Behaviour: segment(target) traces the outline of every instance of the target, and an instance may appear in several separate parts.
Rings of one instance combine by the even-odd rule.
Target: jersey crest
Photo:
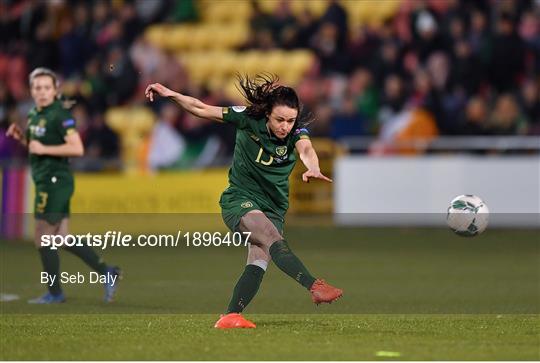
[[[241,206],[243,208],[249,208],[253,207],[253,203],[250,201],[246,201],[242,203]]]
[[[276,149],[276,155],[280,157],[283,157],[287,152],[287,146],[277,146]]]

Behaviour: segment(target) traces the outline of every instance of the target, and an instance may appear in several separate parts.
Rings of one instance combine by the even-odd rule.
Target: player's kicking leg
[[[279,268],[309,290],[314,303],[330,303],[342,296],[342,290],[334,287],[328,284],[323,280],[314,278],[298,258],[290,249],[288,245],[272,222],[260,211],[254,209],[242,217],[239,228],[242,232],[251,232],[250,241],[252,246],[257,246],[251,250],[260,252],[261,256],[265,256],[266,261],[272,259]],[[254,327],[256,325],[246,320],[239,314],[245,307],[257,292],[260,282],[253,284],[249,279],[243,280],[246,274],[247,266],[244,273],[239,280],[235,288],[235,292],[245,290],[250,292],[249,300],[235,299],[235,293],[229,306],[229,314],[222,316],[220,320],[216,323],[216,327],[226,327],[230,328],[239,327]],[[223,326],[228,319],[233,320],[238,319],[253,324],[250,326]],[[231,318],[227,318],[230,314]]]
[[[250,302],[256,294],[262,281],[270,259],[268,251],[254,244],[250,244],[248,248],[248,254],[246,266],[234,289],[226,314],[222,315],[215,325],[216,328],[226,329],[229,328],[256,328],[254,323],[244,318],[241,313]]]
[[[323,280],[313,277],[297,256],[293,253],[285,240],[274,225],[265,214],[259,211],[251,211],[242,217],[240,224],[240,229],[242,232],[251,231],[251,239],[264,248],[268,248],[269,254],[275,265],[310,291],[312,300],[315,304],[326,303],[330,303],[336,300],[342,296],[343,291],[328,284]]]

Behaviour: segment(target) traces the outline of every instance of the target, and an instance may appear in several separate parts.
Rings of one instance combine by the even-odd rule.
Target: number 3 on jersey
[[[263,152],[263,148],[261,147],[258,153],[256,160],[254,160],[258,163],[262,163],[260,164],[267,166],[267,165],[271,165],[273,161],[273,157],[271,156],[269,156],[269,160],[266,161],[262,160],[261,160]]]
[[[43,192],[39,192],[38,194],[41,200],[40,201],[36,206],[36,212],[40,213],[44,213],[45,208],[47,204],[48,194],[49,193]]]

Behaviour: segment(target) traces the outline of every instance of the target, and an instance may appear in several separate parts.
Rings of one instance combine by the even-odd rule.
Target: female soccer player
[[[313,178],[332,181],[320,172],[318,158],[309,138],[308,131],[304,128],[306,121],[300,113],[301,107],[296,93],[292,88],[278,85],[275,77],[259,76],[253,79],[239,77],[239,86],[249,106],[220,107],[208,105],[197,99],[173,91],[158,83],[150,84],[145,91],[146,97],[153,102],[154,94],[171,99],[188,112],[199,117],[235,124],[237,130],[233,161],[229,173],[229,186],[221,196],[220,204],[224,221],[231,231],[251,232],[246,268],[235,286],[227,311],[215,324],[215,328],[255,328],[255,324],[240,314],[256,294],[270,259],[284,272],[310,291],[314,303],[329,303],[341,297],[342,291],[312,276],[296,255],[292,252],[283,236],[284,217],[288,207],[289,176],[296,162],[295,147],[307,170],[302,176],[304,183]]]
[[[36,106],[29,111],[26,133],[16,124],[10,125],[6,134],[12,137],[28,147],[30,164],[36,192],[34,206],[35,220],[35,244],[40,254],[44,272],[46,272],[48,292],[42,296],[28,301],[29,303],[44,304],[65,302],[65,298],[60,285],[59,260],[58,251],[48,246],[42,246],[41,235],[67,235],[70,200],[74,190],[73,175],[69,168],[68,157],[82,156],[84,152],[83,145],[75,126],[75,121],[69,110],[65,108],[58,96],[58,78],[51,70],[44,68],[37,68],[29,76],[30,91]],[[109,282],[105,284],[105,302],[112,301],[121,271],[116,267],[107,266],[89,246],[65,247],[101,275],[106,275]]]

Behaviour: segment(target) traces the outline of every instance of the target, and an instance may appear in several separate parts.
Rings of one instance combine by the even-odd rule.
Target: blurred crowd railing
[[[459,154],[483,153],[488,154],[540,154],[540,137],[533,136],[441,136],[431,139],[421,138],[406,140],[386,142],[382,140],[371,137],[345,137],[340,140],[340,144],[347,150],[352,153],[367,153],[373,155],[393,155],[406,153],[408,154],[413,153],[418,154],[448,152]]]

